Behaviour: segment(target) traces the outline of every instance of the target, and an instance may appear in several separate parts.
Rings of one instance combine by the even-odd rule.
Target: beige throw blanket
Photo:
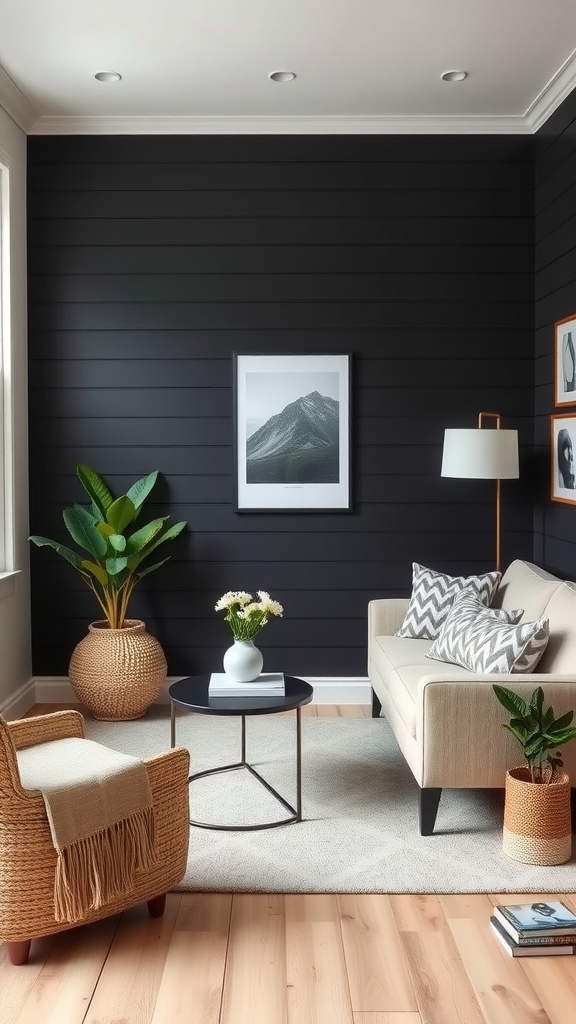
[[[17,755],[22,787],[28,790],[40,790],[44,798],[54,846],[58,854],[55,881],[55,920],[75,922],[134,886],[134,872],[150,867],[156,860],[154,845],[154,822],[151,792],[147,772],[142,761],[89,740],[77,738],[66,738],[23,749]]]

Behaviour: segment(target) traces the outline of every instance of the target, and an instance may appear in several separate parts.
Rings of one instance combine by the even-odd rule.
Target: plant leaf
[[[566,713],[559,718],[553,723],[554,729],[563,729],[568,726],[569,726],[573,719],[574,713],[572,710]]]
[[[508,689],[497,684],[493,684],[493,690],[498,700],[506,710],[525,719],[528,711],[528,707],[525,701],[519,695]]]
[[[69,532],[76,543],[85,550],[97,558],[101,558],[106,554],[107,546],[106,540],[101,535],[91,514],[80,505],[73,508],[65,509],[63,513],[63,518]]]
[[[126,551],[127,555],[138,555],[142,554],[160,532],[169,517],[163,517],[152,521],[135,532],[127,538]]]
[[[110,576],[116,576],[126,568],[127,564],[127,557],[122,557],[118,558],[106,558],[106,570]]]
[[[88,572],[96,578],[103,588],[106,588],[108,581],[108,575],[104,568],[100,565],[87,560],[83,560],[82,565]]]
[[[63,558],[81,572],[83,560],[76,552],[66,546],[45,537],[38,535],[33,535],[28,538],[30,542],[34,543],[37,547],[50,547]]]
[[[126,542],[126,538],[121,534],[110,533],[109,538],[109,542],[112,547],[116,552],[121,553],[125,552]]]
[[[139,579],[154,571],[170,559],[170,556],[168,556],[160,562],[154,564],[154,565],[146,567],[140,570],[136,574]]]
[[[155,484],[158,476],[158,470],[153,472],[135,482],[129,489],[126,495],[133,503],[137,511],[139,509],[151,491]]]
[[[106,514],[107,521],[116,534],[122,534],[128,525],[134,521],[136,512],[135,505],[129,497],[125,495],[115,500],[108,508]]]
[[[114,500],[114,496],[98,473],[83,463],[79,463],[76,468],[77,475],[82,485],[93,502],[105,517],[108,508]]]

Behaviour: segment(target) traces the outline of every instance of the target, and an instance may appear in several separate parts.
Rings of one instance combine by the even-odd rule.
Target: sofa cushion
[[[548,620],[543,620],[515,625],[505,621],[503,617],[511,614],[502,609],[488,610],[483,608],[476,597],[462,594],[454,603],[438,637],[431,647],[427,656],[432,659],[457,664],[477,673],[497,674],[504,673],[527,673],[533,671],[545,650],[549,635]]]
[[[491,606],[507,609],[515,608],[520,606],[524,608],[523,621],[533,621],[544,617],[548,617],[547,606],[555,592],[563,586],[562,581],[547,572],[534,564],[520,560],[514,560],[507,568],[502,578]]]
[[[490,605],[502,575],[498,572],[466,577],[461,576],[453,577],[425,567],[417,563],[413,563],[413,587],[410,602],[403,624],[397,632],[398,637],[417,639],[435,639],[450,610],[455,597],[466,590],[476,594],[486,606]]]
[[[547,604],[545,614],[549,622],[550,639],[539,665],[540,672],[574,675],[576,668],[576,585],[565,581],[554,593]]]
[[[416,738],[416,727],[417,691],[423,677],[452,678],[462,680],[464,673],[461,667],[453,664],[436,665],[425,657],[430,647],[430,640],[414,640],[387,635],[374,637],[371,644],[371,671],[376,671],[388,691],[389,698],[410,734]]]

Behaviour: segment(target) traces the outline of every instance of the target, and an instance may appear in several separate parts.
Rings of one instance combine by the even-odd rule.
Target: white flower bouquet
[[[215,606],[216,611],[226,611],[225,620],[229,623],[232,634],[235,640],[252,640],[262,629],[266,624],[270,615],[283,616],[283,606],[271,598],[266,591],[258,591],[258,601],[254,601],[252,595],[246,592],[228,592],[219,599]]]

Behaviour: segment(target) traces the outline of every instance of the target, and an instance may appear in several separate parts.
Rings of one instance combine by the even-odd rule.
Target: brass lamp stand
[[[489,412],[479,412],[477,428],[449,428],[445,430],[441,475],[447,477],[473,479],[494,479],[496,483],[496,569],[500,571],[501,561],[501,479],[511,479],[519,477],[518,450],[518,434],[516,430],[501,429],[501,414]],[[488,419],[495,420],[495,427],[491,429],[484,426],[483,421]]]

